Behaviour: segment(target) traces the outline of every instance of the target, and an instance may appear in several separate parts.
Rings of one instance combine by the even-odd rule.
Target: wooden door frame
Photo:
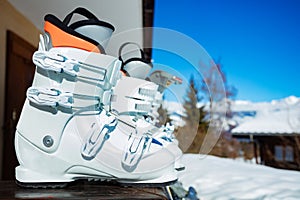
[[[37,49],[33,45],[15,33],[7,29],[6,40],[6,51],[5,72],[4,105],[3,122],[2,139],[3,137],[2,148],[2,162],[1,164],[2,174],[1,178],[7,179],[8,175],[6,173],[10,168],[11,170],[10,164],[6,163],[11,161],[14,165],[16,161],[16,157],[14,149],[14,134],[10,131],[16,127],[19,116],[20,109],[23,107],[18,108],[17,114],[15,120],[11,120],[11,115],[12,111],[10,107],[15,106],[14,103],[10,104],[12,100],[10,96],[17,96],[10,93],[10,87],[15,88],[19,86],[16,84],[21,84],[18,79],[21,75],[21,80],[25,81],[28,84],[20,86],[22,91],[25,86],[27,87],[32,82],[27,81],[28,77],[33,77],[34,72],[33,68],[26,68],[21,69],[16,67],[13,62],[11,56],[16,56],[24,59],[22,66],[34,66],[32,62],[32,53]],[[15,69],[20,69],[23,73],[18,74],[19,71]],[[19,102],[15,98],[13,102]],[[21,103],[17,103],[18,106],[24,106],[19,104]],[[10,154],[11,158],[6,155]],[[19,58],[17,62],[21,62]],[[7,152],[8,149],[11,152]],[[23,98],[24,93],[21,97]]]

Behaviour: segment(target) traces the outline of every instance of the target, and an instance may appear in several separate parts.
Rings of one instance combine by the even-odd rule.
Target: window
[[[276,145],[275,148],[275,159],[278,161],[282,161],[293,162],[294,160],[294,154],[293,147],[291,146],[287,146],[283,147],[285,146]]]
[[[275,148],[275,159],[278,161],[283,161],[283,146],[276,145]]]
[[[293,147],[291,146],[286,146],[285,149],[285,160],[289,162],[293,162],[294,160],[294,156]]]

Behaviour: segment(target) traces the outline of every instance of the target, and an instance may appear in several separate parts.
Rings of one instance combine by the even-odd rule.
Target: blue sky
[[[186,35],[200,44],[208,53],[213,59],[220,60],[229,83],[237,88],[238,92],[236,99],[256,101],[268,101],[283,98],[292,95],[300,97],[300,1],[296,0],[254,0],[250,1],[234,0],[187,0],[182,2],[167,0],[155,0],[155,7],[154,26],[166,28],[174,30]],[[186,77],[192,67],[181,58],[175,58],[169,53],[159,50],[153,50],[153,57],[154,61],[162,64],[171,66],[175,68],[179,71],[184,71]],[[154,33],[153,44],[160,42]]]

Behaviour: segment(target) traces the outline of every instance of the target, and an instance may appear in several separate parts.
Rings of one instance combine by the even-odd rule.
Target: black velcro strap
[[[132,45],[136,46],[139,50],[141,55],[141,58],[135,59],[136,60],[143,61],[141,62],[146,62],[143,50],[140,47],[137,43],[131,42],[127,42],[125,43],[120,46],[118,54],[119,54],[119,60],[123,62],[124,63],[122,56],[122,50],[123,50],[125,46]],[[132,57],[131,59],[127,59],[130,60],[132,61]],[[126,63],[128,63],[127,60]]]
[[[89,19],[93,19],[99,21],[97,17],[89,11],[87,9],[80,7],[77,8],[67,15],[63,21],[64,24],[68,25],[71,20],[71,19],[75,13],[84,16]]]

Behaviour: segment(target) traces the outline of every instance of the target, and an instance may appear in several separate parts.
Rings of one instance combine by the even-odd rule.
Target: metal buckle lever
[[[129,172],[133,172],[135,170],[143,156],[146,151],[149,148],[152,141],[152,138],[150,133],[145,133],[141,135],[138,135],[133,133],[129,136],[128,143],[128,144],[125,151],[124,152],[122,162],[122,168]]]
[[[75,60],[69,59],[66,57],[60,54],[56,54],[51,52],[43,51],[36,51],[33,55],[33,61],[36,66],[41,68],[45,70],[53,71],[59,73],[65,73],[74,77],[76,77],[78,73],[80,64]]]
[[[73,94],[68,92],[61,92],[60,90],[52,88],[43,88],[29,87],[27,91],[27,98],[32,102],[38,105],[43,106],[47,106],[54,107],[61,106],[67,108],[72,108],[73,102]]]

